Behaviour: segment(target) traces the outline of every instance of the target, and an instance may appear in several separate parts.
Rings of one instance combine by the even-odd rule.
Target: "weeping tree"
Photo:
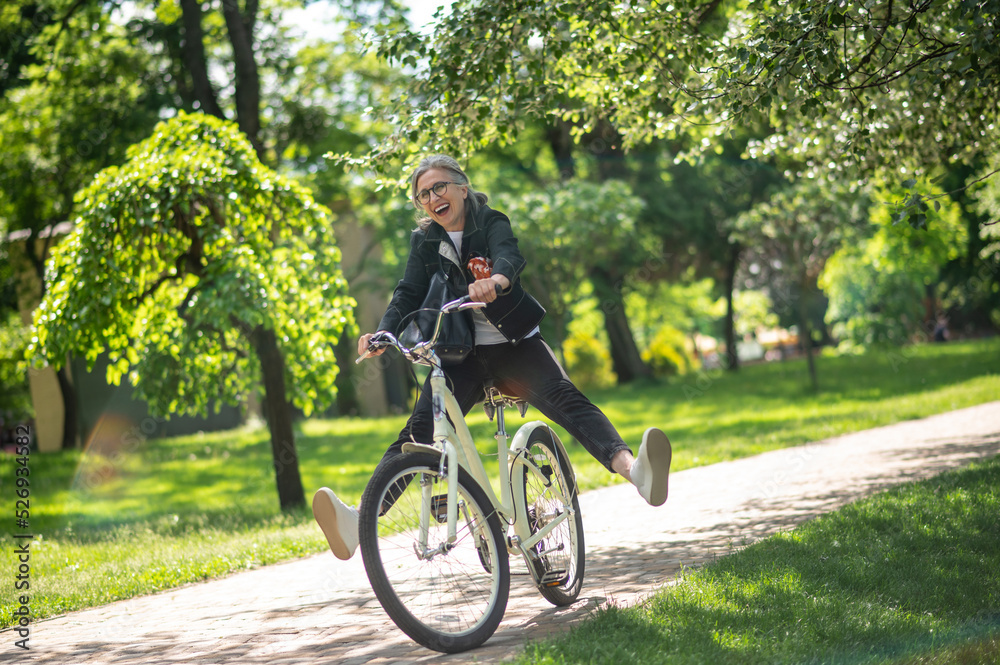
[[[304,188],[261,165],[250,142],[235,124],[202,114],[181,114],[158,125],[150,138],[131,147],[124,165],[103,170],[75,199],[75,229],[53,252],[46,271],[47,291],[35,314],[35,335],[28,352],[38,362],[60,367],[69,354],[85,357],[91,368],[100,354],[108,355],[108,380],[117,385],[126,375],[155,414],[204,414],[212,404],[241,403],[262,384],[280,505],[285,511],[305,504],[292,427],[292,404],[308,413],[334,398],[337,369],[332,343],[353,325],[352,308],[331,227],[332,217]]]
[[[800,340],[807,360],[811,389],[818,390],[819,384],[808,314],[808,296],[816,292],[816,282],[829,258],[845,244],[855,241],[866,220],[868,200],[864,192],[837,182],[814,178],[801,180],[738,217],[734,222],[733,238],[746,247],[744,260],[758,268],[758,280],[767,286],[773,298],[780,289],[798,293],[796,306]]]

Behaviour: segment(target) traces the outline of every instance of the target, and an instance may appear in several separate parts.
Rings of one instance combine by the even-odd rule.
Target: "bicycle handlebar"
[[[442,306],[438,311],[438,315],[431,340],[422,343],[411,349],[402,345],[395,336],[388,332],[384,331],[375,334],[369,341],[368,349],[356,359],[354,363],[359,364],[373,354],[376,350],[393,346],[406,356],[413,356],[415,351],[424,348],[432,348],[436,343],[440,330],[440,323],[445,314],[468,309],[479,309],[485,307],[487,302],[472,301],[470,295],[465,295]],[[502,287],[497,283],[495,287],[497,295],[501,295]]]

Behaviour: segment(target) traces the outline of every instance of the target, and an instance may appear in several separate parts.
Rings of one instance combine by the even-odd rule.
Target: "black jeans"
[[[462,364],[444,367],[448,384],[464,414],[468,414],[474,405],[484,399],[484,381],[493,378],[495,385],[507,394],[512,393],[526,400],[546,417],[564,428],[583,445],[588,452],[610,470],[610,460],[618,451],[630,449],[605,415],[573,385],[551,350],[538,334],[516,344],[480,345]],[[398,438],[385,453],[383,461],[400,454],[402,444],[409,441],[431,444],[433,436],[433,418],[431,404],[431,387],[427,380],[412,414]]]

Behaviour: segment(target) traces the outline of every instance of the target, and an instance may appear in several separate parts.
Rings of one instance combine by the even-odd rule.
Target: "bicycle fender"
[[[536,429],[541,428],[547,431],[555,445],[557,451],[559,455],[568,460],[569,456],[563,444],[554,430],[548,424],[543,421],[534,421],[523,424],[518,430],[512,441],[510,448],[511,458],[521,450],[527,448],[527,443],[531,435]],[[575,485],[575,471],[570,463],[571,479]]]
[[[402,452],[405,453],[417,452],[431,454],[439,457],[442,453],[442,449],[426,444],[411,442],[406,442],[402,444]]]

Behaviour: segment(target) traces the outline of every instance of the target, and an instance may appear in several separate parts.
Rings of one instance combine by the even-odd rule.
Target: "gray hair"
[[[467,212],[475,216],[481,206],[487,204],[488,196],[481,192],[476,191],[471,185],[467,176],[455,159],[447,155],[435,154],[423,158],[417,166],[411,177],[411,201],[418,210],[417,223],[420,229],[425,230],[430,226],[432,220],[424,214],[416,198],[418,180],[423,174],[432,169],[438,169],[446,171],[453,182],[467,187],[468,195],[466,200]]]

